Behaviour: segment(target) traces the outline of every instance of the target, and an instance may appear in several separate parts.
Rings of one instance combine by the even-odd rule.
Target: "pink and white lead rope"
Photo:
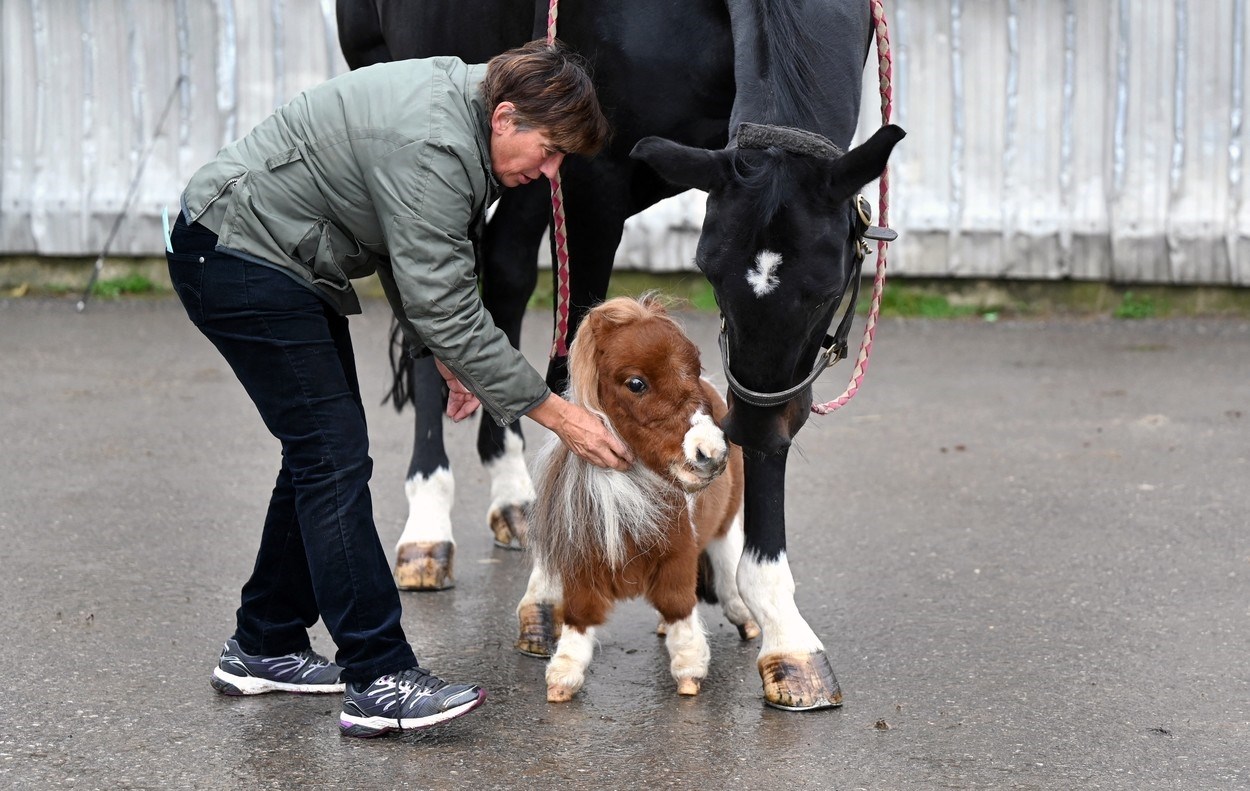
[[[851,378],[845,391],[838,397],[828,402],[811,406],[811,412],[821,415],[829,414],[843,406],[855,395],[865,376],[879,313],[885,278],[887,241],[878,241],[877,263],[872,292],[872,296],[864,334]],[[873,25],[876,36],[883,125],[890,123],[892,112],[892,56],[888,35],[888,27],[882,0],[871,0]],[[888,229],[888,196],[889,182],[887,166],[879,179],[879,225]]]
[[[551,180],[551,196],[553,215],[553,234],[555,242],[556,274],[557,285],[556,290],[557,317],[552,347],[550,353],[551,358],[568,356],[567,342],[569,319],[569,259],[566,223],[560,174],[557,172],[555,178]],[[554,43],[556,39],[558,8],[558,0],[550,0],[549,5],[546,40],[549,45]]]

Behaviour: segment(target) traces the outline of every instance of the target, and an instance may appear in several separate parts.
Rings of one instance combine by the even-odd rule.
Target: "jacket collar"
[[[498,198],[502,188],[491,168],[490,146],[491,134],[490,120],[480,88],[481,83],[485,77],[487,67],[484,63],[469,66],[469,84],[472,88],[470,95],[470,107],[478,125],[476,137],[483,168],[487,178],[488,190],[486,205],[490,205]]]

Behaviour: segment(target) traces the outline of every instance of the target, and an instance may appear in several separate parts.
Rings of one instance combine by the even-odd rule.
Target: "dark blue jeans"
[[[399,595],[375,527],[368,484],[372,469],[365,419],[347,321],[310,289],[279,270],[215,251],[216,234],[197,224],[188,226],[180,215],[171,235],[172,253],[167,253],[171,280],[191,320],[222,354],[256,406],[268,430],[281,442],[282,463],[271,497],[253,574],[243,587],[235,637],[245,652],[275,657],[309,648],[308,628],[321,616],[338,649],[336,660],[344,669],[344,680],[365,682],[418,664],[402,630]]]

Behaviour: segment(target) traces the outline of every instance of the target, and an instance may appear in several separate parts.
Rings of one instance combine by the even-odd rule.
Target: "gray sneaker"
[[[344,691],[344,683],[340,681],[341,668],[310,648],[300,652],[276,657],[255,656],[243,652],[233,638],[225,643],[218,665],[213,671],[211,685],[220,693],[233,696],[258,694],[278,691],[300,693],[331,693]]]
[[[367,685],[347,684],[343,709],[340,718],[340,728],[344,735],[362,737],[378,736],[393,730],[419,729],[442,723],[472,711],[485,701],[487,692],[478,685],[450,684],[419,667],[380,677]]]

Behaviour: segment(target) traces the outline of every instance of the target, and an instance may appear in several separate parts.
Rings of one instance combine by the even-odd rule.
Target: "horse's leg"
[[[647,598],[660,614],[666,645],[670,658],[670,672],[677,682],[679,695],[696,695],[708,670],[710,651],[702,622],[697,609],[697,549],[691,545],[675,547],[673,552],[655,572],[646,594]],[[689,530],[689,524],[683,520],[682,533]]]
[[[580,628],[566,626],[546,669],[545,675],[548,702],[564,702],[569,700],[584,686],[585,672],[593,656],[595,636],[595,627],[591,626]]]
[[[545,658],[552,655],[563,627],[562,584],[558,574],[546,572],[536,556],[526,590],[516,610],[519,632],[516,647],[518,651],[527,655]]]
[[[794,583],[785,552],[784,493],[787,453],[765,456],[745,452],[745,548],[737,573],[738,586],[744,600],[762,629],[763,638],[757,665],[762,679],[766,703],[777,708],[799,710],[835,707],[842,704],[842,694],[823,645],[799,612],[794,601]]]
[[[566,581],[564,587],[565,625],[555,651],[546,669],[547,698],[548,702],[562,702],[570,700],[584,685],[585,672],[593,656],[596,627],[604,622],[612,604],[596,591],[573,581]]]
[[[703,625],[697,608],[693,608],[685,618],[666,622],[666,647],[670,657],[670,672],[677,682],[679,695],[688,696],[698,695],[702,681],[707,675],[710,658],[710,651]]]
[[[522,321],[528,301],[537,283],[537,255],[549,214],[548,186],[545,181],[504,192],[483,238],[481,262],[482,298],[496,325],[505,332],[513,346],[519,348]],[[479,456],[491,479],[491,499],[487,520],[497,546],[520,549],[523,544],[526,528],[526,510],[536,494],[523,457],[525,446],[519,420],[503,428],[483,414],[480,424],[477,445]]]
[[[743,599],[738,587],[737,574],[743,551],[744,539],[741,514],[734,518],[725,536],[711,540],[705,551],[710,562],[713,590],[726,618],[737,627],[741,639],[746,640],[754,639],[760,635],[760,628],[752,618],[750,611]]]
[[[441,590],[454,586],[453,567],[455,545],[450,517],[454,494],[454,480],[443,443],[443,414],[445,399],[443,380],[435,368],[432,356],[410,361],[410,377],[415,427],[413,453],[405,485],[409,506],[408,518],[396,548],[395,576],[398,587],[403,590]]]

